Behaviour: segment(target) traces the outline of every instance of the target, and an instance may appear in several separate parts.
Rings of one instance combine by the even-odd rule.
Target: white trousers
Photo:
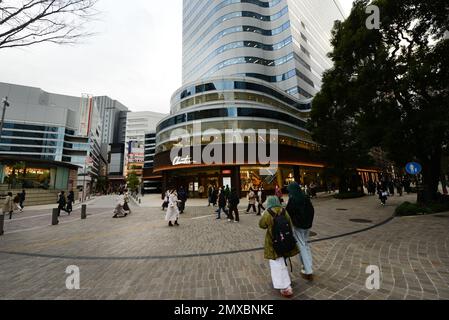
[[[276,260],[269,260],[270,266],[272,279],[274,288],[276,289],[283,290],[287,289],[291,287],[291,281],[288,268],[285,263],[285,262],[284,258],[280,258]]]

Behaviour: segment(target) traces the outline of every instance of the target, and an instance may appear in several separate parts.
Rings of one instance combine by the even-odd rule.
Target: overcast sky
[[[74,46],[61,46],[50,44],[43,44],[23,49],[0,49],[0,82],[4,82],[37,87],[49,92],[79,96],[83,93],[97,95],[106,95],[121,102],[133,111],[151,111],[169,113],[171,95],[182,85],[182,0],[132,0],[132,5],[123,5],[123,0],[100,0],[97,7],[101,12],[98,21],[91,24],[97,35]],[[339,0],[348,13],[353,0]]]

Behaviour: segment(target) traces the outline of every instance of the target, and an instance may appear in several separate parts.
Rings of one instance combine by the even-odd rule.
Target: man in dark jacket
[[[238,206],[240,202],[239,195],[238,197],[237,190],[233,188],[230,194],[228,202],[229,204],[229,221],[239,222],[239,215]],[[235,219],[234,216],[234,212],[235,214]]]
[[[224,192],[222,188],[219,189],[218,200],[218,210],[216,211],[217,215],[217,220],[221,219],[221,211],[223,211],[228,217],[228,213],[226,209],[226,197]]]
[[[300,263],[304,266],[304,270],[300,271],[303,278],[309,281],[313,281],[313,263],[311,249],[309,243],[310,230],[313,226],[314,214],[314,210],[310,199],[305,196],[300,187],[296,182],[293,183],[288,186],[289,200],[286,209],[292,221],[293,227],[293,232],[300,249]]]
[[[65,192],[63,191],[61,191],[58,197],[58,216],[60,216],[61,210],[68,212],[66,208],[66,201]]]
[[[24,207],[24,202],[26,199],[26,194],[25,190],[22,190],[22,193],[19,194],[19,204],[21,208],[22,211]]]
[[[178,206],[180,211],[180,214],[183,214],[185,209],[185,205],[188,197],[186,192],[183,186],[181,186],[178,192],[178,196],[179,204]]]

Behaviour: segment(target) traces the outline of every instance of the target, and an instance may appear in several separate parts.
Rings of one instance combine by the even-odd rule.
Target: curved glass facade
[[[273,97],[298,110],[307,110],[311,108],[310,102],[306,101],[301,101],[292,97],[290,97],[286,94],[262,84],[254,82],[237,80],[214,80],[212,81],[195,85],[190,85],[177,91],[172,98],[172,109],[178,102],[195,95],[207,92],[216,91],[224,91],[241,90],[258,92],[266,94]]]
[[[283,48],[292,43],[292,37],[289,37],[284,40],[275,44],[270,45],[255,41],[238,41],[229,43],[220,47],[215,50],[200,63],[194,68],[186,75],[187,77],[193,73],[197,72],[201,68],[205,66],[208,63],[214,58],[223,53],[230,50],[241,48],[254,48],[261,49],[265,51],[274,51],[279,50]]]
[[[187,47],[187,50],[194,46],[198,45],[204,38],[218,26],[223,23],[232,19],[245,17],[255,19],[258,21],[262,21],[269,22],[275,21],[279,19],[288,13],[288,7],[284,7],[282,10],[272,15],[263,15],[256,12],[248,11],[238,11],[226,14],[215,20],[211,25],[207,27],[205,32],[199,36],[197,40],[190,45],[190,47]],[[198,37],[194,32],[190,37],[187,37],[187,41],[191,39],[193,36]]]
[[[226,29],[219,32],[214,36],[205,44],[197,51],[201,52],[211,47],[214,43],[218,41],[222,38],[228,35],[236,33],[253,33],[265,36],[274,36],[280,34],[285,31],[289,29],[290,25],[289,21],[279,27],[272,29],[264,29],[259,27],[248,25],[243,25],[231,27]],[[191,57],[186,59],[186,64],[190,63],[196,58],[192,53]]]
[[[290,114],[273,110],[254,108],[245,108],[233,106],[232,107],[228,107],[216,109],[209,109],[179,114],[161,122],[157,127],[157,131],[160,132],[172,126],[188,122],[208,119],[213,118],[231,118],[242,117],[265,118],[283,121],[287,122],[296,126],[299,128],[304,129],[306,125],[306,121],[297,118]]]
[[[197,28],[192,32],[190,32],[194,34],[198,32],[200,27],[204,25],[213,15],[221,10],[227,6],[235,4],[253,4],[258,6],[262,8],[270,8],[275,6],[279,4],[282,0],[275,0],[266,2],[257,0],[225,0],[220,3],[213,8],[210,12],[209,11],[200,23],[199,23]],[[185,40],[187,35],[187,34],[201,15],[204,15],[205,10],[206,10],[215,2],[211,1],[205,1],[205,3],[199,1],[193,10],[185,15],[184,20],[183,36]],[[191,18],[191,23],[186,25],[186,17],[192,16],[190,13],[194,12],[198,7],[201,2],[206,5],[198,10],[196,15],[192,20]]]

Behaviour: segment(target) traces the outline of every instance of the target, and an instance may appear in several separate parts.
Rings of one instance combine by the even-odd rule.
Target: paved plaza
[[[79,208],[69,217],[62,215],[59,226],[48,226],[51,220],[48,207],[30,208],[5,224],[5,235],[0,238],[0,299],[237,299],[281,299],[278,292],[272,288],[268,263],[263,257],[264,231],[258,228],[259,216],[244,213],[246,201],[242,200],[241,211],[241,223],[229,223],[224,219],[216,221],[211,207],[206,207],[206,201],[192,200],[187,203],[186,214],[181,216],[180,227],[169,228],[164,221],[164,214],[158,206],[159,199],[150,197],[143,201],[141,206],[134,205],[130,216],[123,219],[111,219],[115,197],[100,197],[89,202],[87,220],[81,220]],[[405,200],[413,200],[415,196],[391,197],[386,207],[381,207],[376,196],[343,201],[321,195],[314,203],[317,215],[313,230],[312,245],[316,278],[311,284],[301,278],[299,260],[293,259],[292,281],[296,300],[322,299],[449,299],[449,213],[415,217],[392,218],[395,207]],[[80,268],[80,290],[67,290],[65,268],[73,264]],[[380,290],[368,290],[365,285],[368,275],[365,270],[370,264],[381,268]]]

